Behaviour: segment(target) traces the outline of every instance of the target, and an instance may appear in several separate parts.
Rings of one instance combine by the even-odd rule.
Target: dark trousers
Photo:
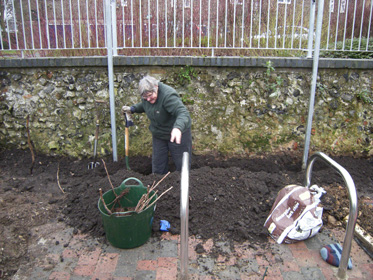
[[[182,134],[181,144],[177,144],[168,140],[164,140],[154,137],[153,138],[152,166],[152,172],[159,174],[165,174],[169,171],[168,160],[168,153],[170,152],[173,161],[175,165],[177,171],[181,171],[182,165],[182,159],[184,151],[189,153],[189,169],[191,165],[192,141],[191,130],[190,128]]]

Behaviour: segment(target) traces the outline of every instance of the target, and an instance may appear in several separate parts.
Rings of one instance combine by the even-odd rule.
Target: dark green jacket
[[[187,129],[191,127],[191,120],[190,115],[186,107],[185,107],[176,91],[171,87],[159,82],[158,85],[158,96],[156,102],[152,104],[145,100],[133,106],[135,107],[134,112],[139,113],[145,112],[150,120],[150,124],[149,128],[153,136],[160,139],[169,140],[173,128],[179,128],[183,134]]]

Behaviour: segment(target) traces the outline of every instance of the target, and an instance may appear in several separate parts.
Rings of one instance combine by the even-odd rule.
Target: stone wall
[[[268,60],[262,67],[228,67],[176,66],[134,66],[128,65],[116,66],[114,77],[118,156],[124,156],[124,120],[119,111],[122,105],[130,105],[140,101],[137,91],[138,82],[145,74],[150,74],[176,89],[191,112],[193,123],[192,127],[194,152],[198,154],[217,153],[238,155],[283,150],[303,150],[311,86],[312,68],[290,68],[278,67]],[[30,138],[37,152],[72,156],[78,158],[92,155],[97,115],[100,122],[98,152],[99,156],[112,154],[107,66],[59,67],[24,67],[20,68],[8,67],[0,68],[0,144],[4,147],[28,148],[28,129],[30,133]],[[324,68],[319,70],[310,150],[341,154],[350,153],[358,155],[373,155],[373,129],[373,69]],[[134,114],[134,126],[130,128],[130,155],[147,155],[151,154],[151,136],[148,130],[148,121],[145,115]]]

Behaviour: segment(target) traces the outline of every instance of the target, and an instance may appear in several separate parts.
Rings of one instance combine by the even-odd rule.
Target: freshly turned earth
[[[66,227],[73,227],[78,231],[91,234],[102,242],[106,242],[100,213],[97,207],[100,187],[104,192],[111,189],[110,181],[115,188],[128,178],[135,177],[147,186],[159,181],[164,176],[151,174],[151,158],[138,156],[129,158],[131,170],[127,170],[124,158],[114,163],[110,157],[100,161],[100,165],[93,169],[86,168],[93,159],[75,160],[63,157],[55,157],[36,154],[34,164],[29,150],[1,150],[0,155],[0,276],[6,279],[17,271],[19,264],[30,258],[28,250],[31,241],[29,229],[51,222],[65,222]],[[217,156],[192,156],[192,166],[189,176],[190,183],[189,190],[189,234],[204,239],[224,239],[239,242],[248,241],[255,246],[265,246],[268,234],[263,225],[279,190],[289,184],[303,184],[305,172],[301,170],[302,155],[298,153],[278,153],[237,158],[225,158]],[[316,160],[311,177],[312,183],[324,188],[328,192],[322,199],[324,227],[343,226],[342,221],[349,211],[349,202],[346,187],[342,178],[336,171],[320,160]],[[359,200],[359,211],[358,224],[373,235],[372,201],[373,193],[373,160],[368,158],[356,158],[348,156],[331,157],[347,170],[354,180]],[[159,220],[170,221],[172,233],[180,233],[180,172],[171,172],[157,187],[159,195],[173,185],[173,189],[157,201],[153,225],[153,236],[159,235]],[[109,178],[104,167],[104,162],[109,173]],[[127,184],[138,184],[135,180]]]

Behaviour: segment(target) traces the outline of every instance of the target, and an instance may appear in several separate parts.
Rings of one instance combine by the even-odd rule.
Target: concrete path
[[[150,279],[163,280],[178,279],[180,270],[179,253],[180,249],[179,240],[180,236],[164,233],[161,238],[151,237],[148,242],[138,248],[130,249],[119,249],[106,244],[102,244],[87,235],[73,234],[72,229],[58,230],[57,226],[55,232],[51,232],[47,238],[43,238],[35,242],[35,251],[38,255],[30,254],[30,261],[22,265],[13,279],[18,280],[32,279],[65,280],[121,280]],[[338,241],[343,244],[344,231],[323,229],[320,233],[308,240],[294,244],[277,244],[269,237],[267,249],[251,246],[247,243],[239,244],[227,241],[220,241],[215,243],[211,240],[203,241],[194,237],[189,237],[189,262],[188,269],[189,279],[269,279],[273,280],[326,279],[337,279],[338,268],[332,266],[322,260],[319,252],[322,246]],[[373,279],[373,261],[354,240],[351,254],[353,269],[347,271],[347,279]]]

